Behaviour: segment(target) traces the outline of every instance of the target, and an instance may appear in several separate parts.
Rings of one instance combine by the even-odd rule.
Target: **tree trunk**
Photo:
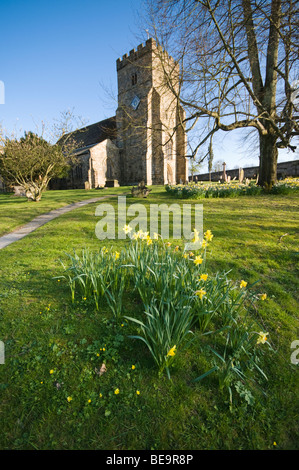
[[[29,184],[25,189],[26,189],[26,196],[28,200],[33,200],[31,201],[39,202],[42,196],[43,188],[35,186]]]
[[[278,138],[270,133],[267,135],[260,135],[260,157],[259,172],[258,185],[270,189],[276,183],[277,179],[277,170],[278,150],[276,144]]]

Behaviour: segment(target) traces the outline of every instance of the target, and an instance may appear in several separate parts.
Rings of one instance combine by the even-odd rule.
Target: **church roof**
[[[73,145],[77,146],[77,149],[81,148],[90,147],[103,141],[109,138],[113,141],[116,137],[116,117],[115,116],[82,128],[65,135],[59,139],[57,143],[61,145],[65,143],[70,139]]]

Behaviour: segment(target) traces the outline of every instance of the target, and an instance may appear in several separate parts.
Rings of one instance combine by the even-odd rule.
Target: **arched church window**
[[[171,140],[168,140],[165,145],[165,157],[168,159],[172,159],[173,155],[173,145]]]

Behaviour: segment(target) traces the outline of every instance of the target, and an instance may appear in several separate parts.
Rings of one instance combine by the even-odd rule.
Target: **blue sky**
[[[74,108],[74,113],[81,116],[90,123],[109,117],[115,113],[115,103],[109,99],[101,84],[116,92],[116,59],[136,46],[134,5],[139,4],[138,0],[87,0],[83,1],[73,0],[50,1],[20,0],[1,0],[0,7],[1,26],[0,65],[0,79],[5,83],[5,105],[0,106],[0,120],[7,131],[20,128],[28,130],[43,121],[49,122],[59,117],[61,111]]]
[[[138,24],[138,10],[141,6],[141,0],[53,0],[0,0],[0,80],[5,84],[5,104],[0,104],[0,122],[8,133],[15,131],[20,135],[26,130],[40,131],[42,122],[50,127],[63,111],[71,108],[77,116],[81,116],[88,125],[114,115],[117,105],[108,93],[117,94],[116,59],[140,44],[143,33]],[[215,140],[214,160],[225,160],[229,168],[258,163],[257,152],[244,151],[244,144],[238,132],[218,136]],[[279,160],[293,160],[294,155],[285,153]]]

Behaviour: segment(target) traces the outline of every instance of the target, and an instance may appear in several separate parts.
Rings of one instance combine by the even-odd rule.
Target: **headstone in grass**
[[[244,170],[241,168],[239,168],[239,182],[242,183],[244,179]]]
[[[139,186],[135,187],[133,186],[131,189],[131,193],[133,197],[139,197],[146,198],[149,194],[151,190],[152,189],[148,189],[145,184],[144,181],[142,181],[137,185]]]
[[[223,162],[223,173],[222,178],[223,182],[227,182],[226,166],[226,164],[227,163]]]
[[[108,187],[119,187],[119,183],[118,180],[114,179],[107,179],[106,182],[105,186]]]

